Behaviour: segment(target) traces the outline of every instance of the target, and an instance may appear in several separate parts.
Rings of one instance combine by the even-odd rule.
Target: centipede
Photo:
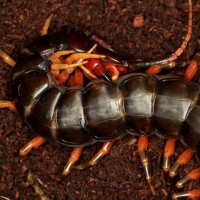
[[[169,184],[173,182],[182,167],[187,164],[193,157],[200,166],[200,119],[199,115],[200,97],[200,85],[191,81],[196,73],[200,60],[200,47],[190,62],[185,62],[178,59],[188,44],[192,33],[192,1],[188,0],[188,30],[180,48],[168,57],[160,60],[145,62],[136,60],[115,50],[106,42],[96,35],[82,31],[68,25],[64,26],[57,32],[49,33],[48,30],[54,14],[49,15],[43,26],[40,37],[34,40],[20,51],[17,62],[0,48],[0,56],[9,66],[13,67],[12,84],[13,101],[0,100],[0,108],[5,108],[19,112],[37,135],[19,150],[20,160],[24,159],[32,150],[37,148],[47,141],[49,141],[73,148],[70,158],[59,175],[51,176],[56,181],[63,181],[72,170],[82,170],[97,164],[105,155],[109,153],[115,141],[130,135],[138,138],[138,153],[144,169],[144,175],[152,195],[156,195],[147,152],[149,139],[152,135],[166,139],[163,158],[163,169]],[[87,163],[76,164],[80,157],[84,147],[92,145],[98,142],[103,143],[102,147]],[[198,180],[200,176],[200,167],[197,167],[175,183],[177,190],[183,189],[188,182]],[[195,199],[200,199],[200,188],[188,191],[177,192],[172,195],[172,199],[180,199],[184,198]],[[184,77],[180,77],[173,75],[157,75],[161,70],[187,66]],[[174,163],[171,162],[175,149],[175,143],[180,140],[187,148]]]

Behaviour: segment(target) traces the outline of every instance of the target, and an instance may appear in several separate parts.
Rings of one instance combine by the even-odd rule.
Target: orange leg
[[[149,75],[154,75],[158,74],[161,70],[161,65],[155,65],[150,67],[144,72]]]
[[[103,58],[106,56],[97,54],[83,53],[75,53],[65,59],[64,63],[71,64],[74,62],[84,59],[95,58]]]
[[[71,74],[68,81],[67,86],[68,87],[72,87],[76,85],[75,78],[74,74]]]
[[[69,80],[67,86],[68,87],[72,87],[76,85],[82,86],[84,85],[84,81],[83,74],[80,70],[81,69],[76,69],[73,75],[72,73],[69,78]]]
[[[171,158],[174,153],[175,147],[175,140],[171,139],[167,139],[166,142],[164,150],[163,166],[164,173],[165,171],[166,173],[169,172],[171,165]]]
[[[68,79],[70,74],[76,69],[76,67],[81,65],[87,62],[88,61],[85,61],[81,63],[70,64],[72,65],[64,64],[52,64],[51,68],[51,72],[53,72],[52,75],[53,73],[54,77],[56,77],[61,85],[64,85],[67,80]],[[64,70],[63,70],[59,75],[59,69],[66,69]]]
[[[200,199],[200,189],[195,189],[197,190],[194,190],[183,192],[173,194],[172,199],[175,200],[188,198],[189,199],[196,200]]]
[[[83,61],[83,59],[80,59],[75,62],[75,63],[70,65],[70,66],[66,67],[67,65],[68,64],[64,64],[60,63],[65,67],[61,68],[58,66],[60,65],[56,65],[54,64],[53,66],[55,69],[64,69],[60,74],[58,78],[59,83],[63,86],[69,77],[69,73],[70,75],[78,66],[83,70],[87,77],[91,77],[92,79],[96,79],[97,77],[93,74],[86,68],[82,65],[88,61]],[[96,43],[87,53],[88,54],[92,53],[92,50],[93,52],[97,45]],[[54,55],[56,56],[51,59],[56,60],[60,57],[60,55],[62,54],[58,53],[60,54]],[[64,62],[66,61],[61,61]]]
[[[73,167],[80,170],[82,170],[86,168],[97,164],[98,161],[104,156],[109,153],[113,145],[113,142],[105,142],[102,147],[92,159],[88,162],[75,166]]]
[[[198,69],[198,65],[200,65],[200,52],[197,52],[194,57],[192,61],[190,63],[186,71],[185,70],[184,78],[188,80],[191,80],[194,76],[196,73]]]
[[[176,60],[177,61],[173,61],[162,64],[150,66],[145,72],[147,74],[151,75],[155,75],[159,73],[162,69],[171,69],[176,67],[179,68],[184,67],[189,63],[187,62]]]
[[[23,147],[20,149],[19,153],[22,158],[28,154],[33,148],[35,149],[42,145],[46,140],[42,137],[41,136],[37,136],[35,137],[30,141]]]
[[[40,35],[42,36],[47,34],[48,33],[48,29],[52,20],[54,16],[54,14],[52,14],[46,19],[41,31]]]
[[[192,149],[190,148],[187,148],[179,157],[171,168],[169,172],[169,176],[172,180],[178,173],[178,169],[181,168],[179,167],[184,165],[186,164],[190,161],[195,153],[196,152]]]
[[[62,63],[62,59],[61,61],[60,56],[71,54],[76,52],[73,50],[64,50],[62,51],[58,51],[53,54],[50,59],[51,59],[52,63],[62,64],[60,63]]]
[[[107,65],[107,71],[110,71],[108,72],[114,76],[112,76],[113,80],[116,80],[117,79],[119,75],[119,71],[118,70],[114,65],[115,64],[108,63],[110,64],[106,64],[105,68],[104,66],[103,68],[103,64],[100,59],[96,58],[91,58],[87,61],[89,62],[85,64],[85,66],[90,72],[94,74],[98,77],[104,78],[107,81],[111,83],[112,83],[112,80],[106,75],[105,70],[105,69]],[[91,79],[90,77],[89,75],[89,79]],[[88,77],[87,74],[86,76]]]
[[[80,69],[76,69],[75,72],[75,85],[83,86],[84,84],[84,79],[82,71]]]
[[[0,56],[4,61],[6,63],[10,66],[13,67],[16,65],[16,62],[7,54],[1,49],[0,50]]]
[[[62,172],[62,173],[58,176],[54,178],[59,181],[60,180],[64,177],[68,175],[71,171],[71,170],[76,162],[77,162],[80,157],[81,154],[83,149],[82,147],[78,147],[74,148],[69,159],[67,163],[64,167],[63,171]]]
[[[60,74],[59,70],[54,70],[50,68],[50,73],[57,79],[58,79]]]
[[[88,79],[93,80],[98,78],[86,68],[82,65],[78,66],[83,70],[84,74]]]
[[[148,183],[150,188],[153,195],[155,195],[155,191],[154,187],[152,183],[152,179],[149,163],[148,157],[146,152],[148,147],[148,136],[141,135],[140,137],[139,135],[138,144],[138,150],[141,162],[142,162],[145,173],[146,179]]]
[[[75,68],[79,66],[79,65],[87,63],[87,61],[83,61],[85,62],[71,64],[67,64],[59,63],[61,64],[55,63],[54,62],[51,66],[51,69],[56,70],[61,70],[65,69],[69,74],[73,72]]]
[[[12,101],[0,100],[0,108],[7,108],[11,110],[12,111],[16,111],[16,109],[14,103]]]
[[[117,66],[117,68],[120,74],[124,75],[128,73],[128,69],[122,66]]]
[[[109,63],[105,65],[105,70],[108,71],[108,72],[111,76],[112,81],[113,80],[117,80],[119,76],[119,72],[117,68],[114,64],[110,63]]]
[[[69,74],[64,70],[64,71],[60,73],[58,77],[58,82],[61,84],[59,85],[64,85],[65,83],[68,79],[69,78]]]
[[[180,180],[177,182],[176,187],[178,188],[182,188],[190,181],[194,181],[200,179],[200,167],[199,167],[195,169],[194,169],[190,172],[184,177]]]

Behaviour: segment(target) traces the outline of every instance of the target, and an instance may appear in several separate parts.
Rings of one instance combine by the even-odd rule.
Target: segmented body
[[[13,92],[17,109],[23,114],[34,130],[44,138],[69,146],[83,146],[90,145],[98,141],[111,141],[128,133],[133,134],[148,134],[152,132],[156,132],[164,137],[177,139],[182,138],[186,144],[196,150],[198,159],[200,156],[200,118],[199,114],[200,98],[200,89],[198,85],[180,78],[172,76],[151,76],[143,74],[132,74],[126,75],[120,78],[113,84],[100,80],[90,82],[85,88],[76,86],[71,88],[61,87],[50,72],[51,61],[49,59],[50,55],[59,50],[68,49],[72,49],[78,52],[86,52],[94,45],[95,41],[90,37],[75,29],[66,27],[61,31],[46,35],[33,42],[22,54],[22,59],[18,61],[13,74]],[[135,61],[121,55],[108,46],[105,48],[99,45],[95,51],[103,54],[107,57],[102,61],[107,62],[112,60],[116,65],[122,65],[136,71]]]

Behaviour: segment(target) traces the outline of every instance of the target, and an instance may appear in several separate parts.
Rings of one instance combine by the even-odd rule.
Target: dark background
[[[155,197],[152,196],[145,180],[142,166],[137,153],[137,139],[136,137],[130,145],[129,141],[134,138],[128,136],[121,140],[116,142],[109,155],[102,159],[98,165],[87,169],[83,171],[73,170],[71,174],[59,182],[52,180],[51,175],[55,175],[61,172],[70,155],[72,149],[48,142],[38,149],[33,151],[22,163],[19,160],[18,151],[25,143],[31,139],[34,135],[29,127],[25,123],[18,113],[14,113],[6,109],[0,109],[0,199],[41,199],[34,189],[35,184],[38,184],[40,188],[49,199],[125,199],[170,199],[173,192],[173,187],[167,186],[162,169],[162,156],[164,140],[160,139],[155,136],[151,137],[148,151],[153,173],[153,181],[157,193]],[[122,52],[127,53],[138,59],[147,60],[154,60],[164,58],[174,52],[181,44],[187,32],[188,14],[188,2],[185,0],[165,0],[154,1],[142,0],[107,0],[103,1],[93,0],[76,0],[72,1],[50,0],[17,1],[13,0],[8,1],[0,0],[0,47],[14,58],[17,59],[17,50],[29,43],[35,38],[39,37],[39,33],[44,21],[52,11],[56,13],[50,28],[50,32],[57,31],[63,25],[70,24],[82,30],[88,30],[95,33],[103,38]],[[195,0],[193,3],[193,31],[191,40],[180,58],[187,61],[193,56],[200,40],[199,34],[200,28],[200,0]],[[0,60],[0,99],[12,100],[11,87],[11,81],[12,69]],[[101,146],[101,144],[96,144],[85,149],[80,159],[80,163],[89,160]],[[144,16],[145,22],[141,27],[133,27],[133,21],[138,14]],[[194,158],[181,173],[182,177],[187,172],[197,165]],[[196,181],[186,186],[185,190],[200,188],[200,181]],[[184,148],[182,144],[178,142],[174,158],[175,160]],[[177,70],[172,72],[181,75],[184,70]],[[32,176],[32,180],[27,183],[27,177]]]

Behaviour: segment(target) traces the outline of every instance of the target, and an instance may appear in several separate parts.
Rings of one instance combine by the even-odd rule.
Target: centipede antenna
[[[179,57],[182,53],[186,47],[191,37],[192,31],[192,0],[188,0],[188,10],[189,10],[188,14],[189,12],[188,17],[188,28],[187,33],[180,47],[181,48],[179,48],[169,57],[167,62],[173,61],[174,60],[178,58],[176,57]]]
[[[188,8],[189,12],[188,17],[188,28],[187,33],[181,45],[172,55],[167,58],[165,58],[160,60],[145,62],[138,62],[134,63],[129,67],[134,71],[144,69],[146,69],[151,66],[158,65],[166,64],[175,60],[180,56],[186,47],[191,37],[192,31],[192,0],[188,0]]]

